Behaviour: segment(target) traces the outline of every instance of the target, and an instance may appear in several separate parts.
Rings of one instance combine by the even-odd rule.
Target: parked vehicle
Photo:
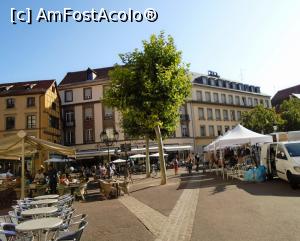
[[[278,176],[280,178],[289,182],[292,188],[296,188],[299,183],[300,185],[300,141],[296,141],[294,142],[286,142],[268,143],[261,145],[261,165],[264,165],[267,169],[267,175],[268,179],[272,179],[274,176]]]

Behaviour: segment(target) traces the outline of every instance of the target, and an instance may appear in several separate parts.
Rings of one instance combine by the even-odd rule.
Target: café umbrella
[[[139,158],[144,158],[147,156],[143,154],[136,154],[128,157],[132,159]]]
[[[126,160],[122,159],[117,159],[113,161],[112,162],[116,164],[117,163],[126,163]]]

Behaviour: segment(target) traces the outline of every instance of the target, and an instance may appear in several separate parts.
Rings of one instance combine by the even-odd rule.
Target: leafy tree
[[[191,84],[188,72],[188,66],[182,63],[181,52],[176,49],[173,38],[170,36],[166,37],[162,31],[158,36],[152,34],[149,41],[143,41],[143,50],[135,49],[133,52],[119,55],[124,66],[116,66],[110,74],[111,81],[111,85],[105,96],[105,102],[110,105],[115,107],[122,113],[129,111],[134,111],[135,118],[147,129],[154,129],[159,148],[159,153],[161,176],[161,184],[166,184],[166,167],[163,152],[163,148],[161,128],[168,130],[173,128],[179,116],[179,108],[190,94]]]
[[[295,98],[291,98],[293,99],[286,100],[281,104],[280,109],[281,116],[284,122],[284,131],[291,131],[300,130],[300,100]]]
[[[275,109],[271,108],[264,108],[263,105],[258,105],[253,109],[249,111],[246,111],[242,113],[241,124],[247,128],[259,133],[270,133],[274,131],[273,126],[278,126],[279,128],[282,126],[283,122],[281,118],[275,111]]]

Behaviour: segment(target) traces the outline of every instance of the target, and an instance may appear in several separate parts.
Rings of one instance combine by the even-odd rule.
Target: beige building
[[[260,93],[259,87],[249,85],[226,80],[219,77],[216,73],[211,72],[207,75],[197,74],[193,73],[193,83],[192,92],[190,97],[180,110],[180,119],[173,137],[163,141],[166,147],[173,145],[187,146],[191,146],[191,149],[197,152],[202,150],[203,146],[208,144],[219,135],[232,128],[239,122],[243,111],[248,111],[256,105],[262,104],[266,107],[270,107],[270,96],[265,95]],[[100,151],[105,149],[105,145],[100,141],[100,134],[103,130],[114,129],[119,132],[119,137],[115,147],[120,147],[121,144],[130,142],[133,147],[137,148],[145,145],[144,140],[127,140],[120,126],[120,116],[118,112],[105,106],[101,101],[106,88],[108,88],[109,82],[108,72],[113,68],[89,69],[76,72],[69,72],[59,85],[59,91],[62,102],[62,107],[64,131],[64,141],[65,145],[75,146],[83,158],[92,158],[103,155]],[[157,145],[153,140],[150,145]]]
[[[244,111],[248,111],[254,107],[260,104],[264,105],[265,108],[271,108],[270,96],[261,93],[259,87],[227,80],[219,77],[217,73],[209,71],[209,75],[198,74],[194,73],[193,78],[192,99],[188,100],[188,104],[192,106],[193,131],[195,139],[195,147],[196,151],[200,151],[203,147],[213,141],[218,136],[224,133],[228,130],[231,129],[240,122],[241,115]]]
[[[29,136],[33,136],[42,139],[56,143],[61,143],[60,114],[60,101],[55,80],[40,80],[38,81],[12,83],[5,83],[0,85],[0,138],[15,134],[21,130],[25,130]],[[33,164],[35,165],[34,170],[44,163],[42,162],[49,157],[43,156],[45,157],[36,157],[37,159]]]
[[[113,109],[106,106],[102,103],[103,95],[109,84],[108,72],[113,68],[111,67],[107,68],[93,69],[88,68],[87,70],[67,73],[59,85],[59,91],[62,103],[63,129],[64,127],[64,145],[75,146],[79,154],[78,157],[81,158],[91,159],[100,156],[106,156],[105,152],[100,152],[107,147],[100,141],[100,134],[103,130],[114,129],[120,134],[117,142],[113,147],[120,147],[120,145],[130,142],[133,148],[143,147],[145,144],[143,140],[129,140],[125,138],[124,133],[120,126],[120,114]],[[193,145],[194,141],[192,136],[188,130],[192,129],[190,117],[191,108],[186,104],[181,111],[181,123],[183,127],[179,124],[174,137],[165,141],[165,144],[180,145]],[[154,140],[149,143],[155,145]]]

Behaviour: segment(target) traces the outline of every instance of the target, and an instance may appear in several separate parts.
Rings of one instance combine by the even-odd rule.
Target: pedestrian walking
[[[178,173],[178,168],[179,164],[177,154],[174,159],[174,162],[173,162],[175,174],[176,176]]]
[[[157,176],[157,174],[156,165],[154,164],[152,164],[152,170],[151,175],[153,178]]]

